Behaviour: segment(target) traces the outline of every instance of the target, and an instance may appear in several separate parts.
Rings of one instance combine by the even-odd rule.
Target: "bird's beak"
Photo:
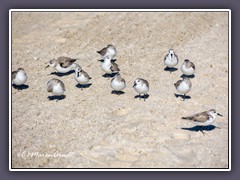
[[[223,117],[223,115],[219,114],[218,112],[217,115]]]
[[[44,68],[48,68],[50,66],[48,65]]]
[[[135,81],[133,87],[137,86],[136,85],[136,82]]]

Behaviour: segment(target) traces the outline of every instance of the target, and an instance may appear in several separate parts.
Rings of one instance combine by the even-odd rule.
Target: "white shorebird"
[[[134,82],[134,83],[133,87],[136,92],[139,93],[139,97],[141,97],[141,94],[143,94],[144,100],[145,101],[147,94],[147,93],[149,90],[149,84],[147,80],[141,78],[137,78]]]
[[[75,72],[75,76],[74,76],[76,81],[81,85],[85,85],[89,83],[90,79],[93,79],[88,75],[89,74],[80,68],[82,67],[76,67]]]
[[[201,126],[200,132],[201,131],[204,135],[203,130],[203,126],[207,126],[212,124],[216,119],[217,115],[222,116],[221,114],[217,113],[215,109],[210,109],[210,110],[195,114],[190,116],[182,117],[182,119],[188,120],[192,122],[197,125]]]
[[[49,61],[48,66],[47,64],[46,68],[50,66],[56,68],[54,69],[61,73],[67,73],[78,66],[79,66],[78,64],[74,63],[77,59],[73,59],[68,57],[62,56],[60,57],[56,58],[58,59],[53,59]]]
[[[47,83],[47,90],[50,94],[51,93],[56,96],[62,96],[65,91],[65,86],[63,82],[61,80],[53,78],[54,79],[49,80]]]
[[[179,80],[175,83],[174,84],[175,87],[179,93],[183,94],[183,100],[185,100],[185,96],[191,89],[192,85],[190,79],[186,77],[184,77],[183,80]]]
[[[184,62],[181,67],[181,70],[184,75],[190,76],[194,74],[195,70],[195,66],[192,62],[187,59],[185,59]]]
[[[111,59],[115,57],[116,53],[116,48],[112,45],[110,44],[106,47],[105,47],[102,49],[96,52],[99,53],[102,57],[103,60],[106,56],[109,56]]]
[[[107,73],[105,74],[110,74],[119,72],[121,70],[117,67],[119,66],[114,62],[112,60],[109,56],[106,56],[103,60],[103,62],[101,64],[102,69]]]
[[[124,79],[123,79],[119,73],[115,74],[115,75],[111,81],[110,85],[113,90],[116,91],[117,95],[118,94],[126,87],[126,83]]]
[[[28,77],[24,69],[22,68],[18,68],[18,70],[12,72],[12,84],[17,85],[17,86],[22,85],[27,81]]]
[[[178,56],[175,54],[173,49],[170,49],[168,54],[164,57],[164,63],[167,67],[165,68],[170,70],[170,74],[172,70],[173,72],[174,67],[177,65],[179,60],[178,61]]]

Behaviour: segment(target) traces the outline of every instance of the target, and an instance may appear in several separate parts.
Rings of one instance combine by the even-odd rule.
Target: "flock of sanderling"
[[[120,74],[120,70],[114,58],[116,54],[116,49],[113,45],[109,45],[98,51],[97,51],[101,56],[102,59],[100,60],[102,69],[105,73],[104,77],[113,77],[109,86],[113,89],[112,93],[120,95],[124,93],[123,91],[126,86],[126,81],[122,78]],[[89,86],[89,82],[92,78],[83,70],[79,64],[74,62],[78,59],[74,59],[67,57],[62,56],[55,59],[50,60],[46,68],[50,66],[54,68],[59,73],[65,74],[69,72],[73,69],[75,69],[75,73],[74,77],[80,87]],[[183,74],[181,77],[184,79],[177,81],[174,85],[177,91],[183,95],[179,95],[175,94],[177,96],[182,96],[183,100],[187,99],[186,98],[186,94],[191,90],[192,85],[190,79],[194,77],[195,69],[195,65],[190,61],[187,58],[182,65],[181,70]],[[221,114],[217,113],[215,109],[210,110],[206,111],[192,115],[193,116],[182,117],[182,119],[190,120],[195,123],[201,127],[199,130],[203,133],[203,127],[212,124],[215,120],[217,115],[223,116]],[[59,79],[53,78],[47,82],[47,91],[53,94],[53,97],[60,97],[64,96],[65,86],[63,82]],[[144,98],[144,102],[147,97],[148,99],[149,84],[147,80],[141,78],[137,78],[132,85],[134,89],[139,95],[134,97]],[[13,86],[17,89],[21,89],[20,87],[27,81],[28,77],[26,73],[23,68],[18,68],[18,70],[12,72],[12,82]],[[179,61],[178,56],[175,54],[173,49],[170,49],[168,54],[164,58],[164,63],[166,66],[165,70],[170,72],[177,70],[175,67]]]

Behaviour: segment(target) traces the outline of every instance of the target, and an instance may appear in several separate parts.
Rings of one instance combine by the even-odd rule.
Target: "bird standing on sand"
[[[144,101],[145,101],[147,94],[147,93],[149,90],[149,84],[147,80],[141,78],[137,78],[134,82],[134,83],[133,87],[135,91],[139,93],[139,96],[140,98],[142,93],[143,95]]]
[[[54,79],[49,80],[47,83],[47,90],[50,94],[51,93],[56,96],[62,96],[65,90],[65,86],[63,82],[61,80],[53,78]]]
[[[192,62],[187,59],[185,59],[184,62],[181,67],[181,70],[184,75],[190,76],[194,74],[195,70],[195,66]]]
[[[48,68],[50,66],[55,68],[58,72],[62,73],[66,73],[70,71],[80,65],[77,65],[79,64],[73,63],[78,59],[74,59],[67,57],[62,56],[60,57],[56,58],[58,59],[53,59],[49,61],[48,65],[45,67]]]
[[[183,100],[185,100],[185,97],[187,93],[191,90],[192,85],[190,79],[186,77],[184,77],[183,80],[179,80],[175,83],[174,84],[175,87],[179,93],[183,94]]]
[[[167,67],[165,68],[170,70],[170,74],[172,70],[173,72],[174,67],[177,65],[179,60],[178,61],[178,56],[175,54],[173,49],[170,49],[168,54],[164,57],[164,63]]]
[[[203,126],[211,125],[216,119],[217,115],[222,116],[221,114],[217,113],[215,109],[211,109],[208,111],[206,111],[189,116],[183,117],[182,118],[182,119],[191,121],[192,122],[196,124],[197,125],[201,126],[200,132],[201,131],[204,135],[203,130]]]
[[[115,57],[116,53],[116,48],[112,45],[110,44],[106,47],[105,47],[102,49],[96,52],[99,53],[102,57],[103,60],[106,56],[109,56],[111,59]]]
[[[22,68],[18,68],[18,70],[12,72],[12,84],[18,85],[22,85],[23,84],[27,81],[28,77],[24,69]]]

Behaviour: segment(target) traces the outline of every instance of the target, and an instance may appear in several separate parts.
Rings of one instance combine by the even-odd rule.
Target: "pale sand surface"
[[[73,12],[69,13],[59,12],[13,12],[12,25],[12,71],[22,66],[26,71],[29,77],[27,84],[30,88],[19,91],[12,89],[12,164],[13,168],[59,168],[63,167],[68,168],[228,168],[228,162],[228,16],[227,12],[171,12],[147,12],[143,13],[119,12]],[[189,94],[192,98],[185,101],[173,95],[177,92],[173,84],[180,79],[181,73],[180,69],[172,73],[163,70],[164,66],[163,59],[169,48],[173,48],[180,59],[178,69],[186,58],[194,62],[196,66],[196,74],[192,81],[192,89]],[[118,52],[116,56],[117,62],[121,70],[121,74],[127,83],[125,94],[119,96],[111,94],[110,79],[102,77],[103,72],[98,61],[101,57],[95,52],[108,44],[112,44],[116,46]],[[46,75],[56,70],[52,68],[44,69],[48,61],[59,56],[66,56],[80,59],[76,61],[92,78],[90,87],[83,90],[76,87],[73,73],[67,76]],[[214,125],[221,128],[205,131],[205,136],[200,132],[181,129],[196,126],[188,121],[181,120],[181,117],[214,108],[224,117],[218,117]],[[66,98],[57,102],[47,100],[48,94],[46,90],[46,82],[52,78],[59,78],[65,83],[66,91]],[[134,80],[139,77],[147,79],[150,85],[149,98],[145,101],[133,98],[136,94],[132,87]],[[73,156],[66,158],[62,157],[37,157],[23,156],[34,151],[43,154],[52,154],[56,152],[63,154],[73,152]]]

